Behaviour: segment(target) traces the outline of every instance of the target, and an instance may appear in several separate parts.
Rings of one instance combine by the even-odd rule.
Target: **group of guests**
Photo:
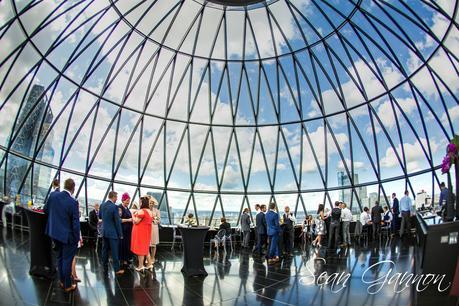
[[[137,265],[134,270],[141,272],[147,269],[152,269],[155,262],[156,248],[159,243],[159,225],[161,219],[157,201],[154,197],[148,196],[141,197],[139,210],[133,204],[133,209],[128,208],[131,199],[128,193],[124,193],[121,198],[121,204],[117,205],[118,197],[117,191],[109,191],[108,200],[101,205],[95,203],[94,210],[90,212],[89,222],[90,226],[103,241],[102,258],[103,267],[108,270],[109,256],[111,254],[113,268],[116,275],[123,275],[125,268],[129,267],[132,261],[133,254],[137,256]],[[72,178],[64,181],[64,190],[60,191],[58,179],[53,182],[53,190],[50,194],[44,206],[44,211],[47,216],[46,234],[53,240],[53,247],[57,255],[57,265],[59,276],[59,284],[67,293],[76,289],[76,283],[80,281],[76,275],[75,264],[75,257],[77,250],[82,244],[82,240],[80,228],[80,214],[77,200],[73,196],[75,189],[75,183]]]
[[[294,243],[294,229],[296,222],[296,218],[287,205],[284,209],[284,213],[280,217],[275,203],[270,203],[268,209],[266,205],[255,204],[256,213],[255,217],[256,241],[253,251],[256,255],[262,256],[265,247],[267,251],[266,257],[269,265],[279,261],[281,246],[283,246],[285,255],[290,256],[292,254]],[[251,224],[250,210],[245,208],[240,220],[242,236],[242,248],[249,248]],[[221,228],[229,226],[222,223]]]

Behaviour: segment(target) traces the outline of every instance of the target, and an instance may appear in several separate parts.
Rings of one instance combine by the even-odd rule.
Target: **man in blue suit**
[[[262,248],[265,243],[267,232],[267,225],[265,216],[266,210],[266,204],[265,206],[264,204],[260,206],[260,210],[257,214],[256,217],[256,232],[258,236],[257,239],[257,244],[255,250],[255,252],[261,256],[262,254]]]
[[[78,242],[80,238],[80,228],[78,202],[72,196],[75,189],[75,182],[71,179],[67,179],[64,183],[64,191],[55,191],[50,194],[43,210],[48,216],[46,228],[46,234],[53,239],[56,252],[57,250],[58,269],[60,281],[60,285],[67,292],[72,291],[76,289],[76,285],[71,282],[71,272],[72,260],[76,254]]]
[[[117,193],[113,191],[110,191],[108,196],[109,200],[102,204],[100,208],[99,216],[102,220],[103,228],[102,232],[103,240],[103,244],[102,259],[104,267],[108,267],[108,255],[109,251],[111,251],[113,266],[116,275],[120,275],[124,273],[124,270],[120,269],[119,254],[119,240],[123,238],[121,223],[121,218],[119,213],[118,206],[115,204],[117,200]]]
[[[279,216],[276,210],[276,203],[269,203],[269,210],[265,217],[267,226],[267,234],[269,238],[269,244],[268,261],[268,265],[279,261],[279,249],[278,244],[280,229],[279,220]]]

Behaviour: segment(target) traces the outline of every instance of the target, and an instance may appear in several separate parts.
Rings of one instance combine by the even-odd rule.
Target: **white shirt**
[[[353,217],[351,212],[347,207],[343,209],[342,209],[341,213],[341,217],[343,222],[348,222],[352,221]]]
[[[392,222],[393,218],[392,213],[388,210],[387,212],[383,214],[383,218],[386,214],[387,215],[389,216],[389,220],[387,221]],[[383,219],[384,221],[384,218]]]
[[[288,213],[288,214],[284,212],[284,214],[287,214],[289,220],[290,219],[292,221],[292,225],[295,226],[296,222],[296,218],[295,217],[292,213]]]
[[[364,225],[368,224],[369,221],[371,221],[371,219],[370,215],[366,212],[365,211],[361,213],[360,218],[360,223],[361,221],[362,225]]]

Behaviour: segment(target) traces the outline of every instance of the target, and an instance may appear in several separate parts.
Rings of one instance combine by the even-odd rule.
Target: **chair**
[[[389,223],[385,223],[381,228],[380,235],[381,237],[379,238],[383,238],[385,237],[389,238],[390,236],[391,226],[391,222],[387,222]]]
[[[361,220],[357,220],[354,232],[354,237],[359,240],[358,241],[360,244],[361,238],[364,238],[364,241],[367,242],[368,240],[368,227],[364,227],[360,221]]]
[[[233,245],[232,236],[230,233],[229,235],[227,234],[225,229],[220,229],[217,233],[214,238],[210,240],[211,247],[210,248],[210,253],[212,249],[212,243],[214,243],[217,245],[216,249],[218,254],[219,247],[217,247],[221,244],[222,244],[225,252],[226,254],[226,247],[227,241],[229,241],[231,249],[232,252],[233,248]]]
[[[174,247],[177,240],[179,240],[181,241],[180,246],[183,242],[183,239],[181,234],[177,226],[172,226],[173,234],[173,238],[172,242],[171,251],[174,250]]]
[[[225,238],[226,230],[224,229],[220,229],[219,231],[218,229],[216,236],[215,234],[214,238],[210,239],[210,247],[209,251],[211,252],[212,248],[212,244],[215,244],[217,253],[218,253],[219,247],[219,245],[223,243],[224,248],[225,246]]]

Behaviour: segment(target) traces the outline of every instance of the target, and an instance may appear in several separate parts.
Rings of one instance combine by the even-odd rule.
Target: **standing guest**
[[[283,238],[285,251],[287,255],[291,255],[293,251],[294,243],[294,227],[296,223],[296,219],[292,212],[290,212],[290,210],[289,206],[285,206],[284,210],[283,219]]]
[[[154,265],[155,261],[155,258],[156,254],[157,246],[159,243],[159,226],[161,218],[160,215],[160,210],[157,208],[158,204],[157,200],[153,197],[149,195],[149,206],[152,213],[153,220],[152,221],[152,230],[150,248],[151,246],[151,259]]]
[[[279,215],[276,211],[276,203],[269,203],[269,210],[265,217],[266,217],[267,230],[267,234],[269,238],[269,251],[267,256],[268,260],[268,265],[279,261],[279,250],[278,243],[280,231],[279,219]]]
[[[147,265],[146,269],[153,269],[153,264],[149,252],[149,246],[150,248],[152,230],[153,214],[149,207],[149,198],[145,196],[140,198],[140,209],[134,214],[133,223],[134,224],[132,232],[131,247],[132,252],[137,255],[138,259],[138,266],[136,267],[136,271],[141,272],[145,269],[144,264],[145,256],[147,261]]]
[[[368,213],[369,209],[368,207],[364,207],[363,211],[360,215],[360,221],[362,225],[362,227],[370,227],[372,223],[370,214]]]
[[[129,206],[130,198],[129,194],[127,192],[123,194],[121,199],[122,203],[119,207],[121,211],[121,222],[123,235],[123,239],[120,242],[120,254],[119,252],[121,264],[123,266],[128,266],[132,258],[130,249],[131,243],[132,221],[132,215],[128,207]]]
[[[384,212],[380,205],[379,206],[379,201],[375,201],[375,206],[373,207],[371,211],[372,229],[373,240],[374,240],[379,237],[381,229],[382,215],[383,217]]]
[[[72,280],[74,283],[81,282],[81,279],[77,276],[76,269],[76,253],[72,261]],[[81,248],[83,245],[83,241],[81,233],[81,229],[80,227],[79,240],[77,244],[77,250]],[[79,217],[81,217],[81,215],[79,211],[79,204],[77,200],[77,206],[79,214]]]
[[[411,218],[412,201],[410,197],[409,196],[409,192],[407,189],[404,194],[406,194],[400,200],[400,207],[402,218],[401,226],[400,231],[400,237],[402,237],[406,230],[408,233],[408,235],[410,235],[411,227],[411,222],[410,218]]]
[[[100,233],[99,228],[100,230],[101,221],[99,217],[99,210],[100,206],[99,203],[95,203],[94,205],[94,209],[90,211],[89,216],[89,222],[88,224],[90,229],[93,234],[93,236],[97,238],[97,234],[98,236]]]
[[[256,231],[256,226],[257,224],[256,217],[261,211],[261,206],[260,204],[256,204],[255,207],[255,238],[255,242],[252,251],[255,252],[258,244],[258,235]]]
[[[254,251],[261,256],[262,254],[262,249],[267,237],[267,225],[265,216],[266,208],[266,204],[265,206],[264,204],[260,206],[260,211],[256,216],[256,225],[257,243]]]
[[[241,217],[241,230],[243,234],[243,238],[242,247],[245,248],[249,247],[250,235],[250,228],[251,222],[248,208],[245,208]]]
[[[103,244],[102,259],[104,268],[108,268],[108,263],[109,251],[111,251],[113,267],[116,275],[120,275],[124,273],[124,270],[120,268],[119,255],[119,248],[120,240],[123,239],[123,236],[121,224],[121,220],[118,209],[117,205],[115,204],[117,200],[117,193],[114,191],[110,191],[108,195],[108,200],[101,205],[100,210],[100,217],[103,223],[103,229],[102,233],[103,239]]]
[[[310,242],[312,238],[313,220],[312,215],[306,215],[301,226],[302,227],[302,231],[303,243]]]
[[[341,216],[342,221],[343,239],[343,246],[349,246],[351,245],[350,234],[350,224],[353,218],[352,213],[347,207],[346,203],[341,202],[341,208],[342,206]]]
[[[80,227],[78,206],[77,202],[72,196],[75,189],[75,182],[71,179],[67,179],[64,183],[64,192],[57,191],[50,194],[45,205],[44,211],[48,216],[46,228],[46,234],[53,240],[57,254],[58,268],[60,285],[67,293],[76,289],[76,285],[72,284],[71,277],[72,261],[76,253],[78,241],[80,240]]]
[[[444,182],[441,182],[440,185],[440,190],[441,188],[439,203],[440,216],[444,216],[446,213],[446,206],[449,193],[449,191]]]
[[[397,231],[399,225],[398,222],[398,218],[400,213],[399,206],[399,201],[397,197],[396,198],[396,193],[392,193],[392,211],[393,221],[391,224],[392,237],[393,236],[394,236],[396,231]]]
[[[335,248],[338,246],[340,225],[341,215],[340,202],[336,201],[330,215],[331,220],[330,223],[330,230],[329,235],[328,248]]]
[[[53,180],[52,185],[52,192],[56,192],[55,191],[59,192],[60,190],[60,183],[59,178],[58,180],[57,178]]]
[[[326,218],[324,210],[324,204],[319,204],[317,214],[317,225],[316,229],[317,233],[317,237],[315,239],[312,244],[313,246],[317,245],[319,247],[323,246],[321,244],[322,238],[326,233],[326,229],[325,220]]]
[[[384,210],[383,221],[385,226],[390,227],[393,220],[393,218],[392,214],[386,205],[383,209]]]

